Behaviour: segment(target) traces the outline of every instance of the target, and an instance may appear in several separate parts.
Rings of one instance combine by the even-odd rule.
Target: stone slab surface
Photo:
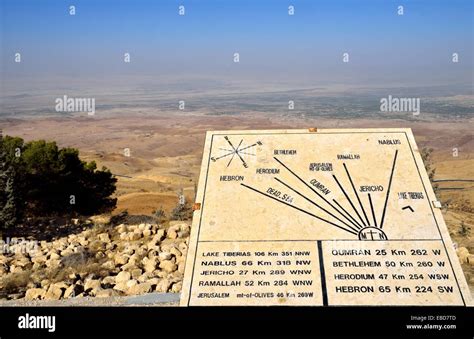
[[[193,223],[180,304],[184,306],[213,305],[306,305],[321,306],[354,305],[470,305],[470,294],[425,169],[411,129],[331,129],[239,131],[213,131],[207,133],[196,203],[199,209],[194,212]]]

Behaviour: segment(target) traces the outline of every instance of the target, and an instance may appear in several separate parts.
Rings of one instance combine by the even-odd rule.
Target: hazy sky
[[[185,0],[181,1],[105,0],[0,0],[1,6],[1,72],[3,87],[26,76],[39,82],[58,77],[66,81],[80,78],[88,80],[99,79],[112,85],[117,76],[149,77],[166,82],[170,79],[188,81],[198,78],[218,79],[228,82],[240,80],[265,84],[284,82],[299,84],[341,84],[380,85],[389,84],[430,85],[463,83],[473,83],[473,20],[474,0],[425,0],[393,1],[381,0],[281,1]],[[459,64],[451,63],[453,52],[459,53]],[[178,5],[185,5],[185,16],[178,16]],[[15,52],[21,52],[22,63],[14,63]],[[69,15],[69,5],[76,5],[76,16]],[[404,16],[397,15],[397,5],[404,5]],[[234,52],[240,53],[240,64],[233,63]],[[349,63],[342,63],[343,52],[349,52]],[[131,54],[131,63],[123,63],[125,52]],[[295,15],[288,16],[288,5],[295,6]]]

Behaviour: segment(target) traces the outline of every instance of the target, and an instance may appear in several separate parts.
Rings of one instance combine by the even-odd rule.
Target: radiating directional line
[[[362,218],[355,207],[347,193],[346,193],[344,189],[340,183],[335,175],[334,174],[332,175],[339,187],[345,196],[346,198],[349,202],[352,208],[355,212],[361,221],[364,226],[367,226]]]
[[[336,211],[342,216],[350,222],[352,223],[350,219],[348,219],[346,215],[345,215],[332,204],[318,192],[312,187],[308,184],[300,177],[282,162],[278,159],[275,156],[274,158],[278,163],[284,167],[301,182],[311,190],[323,200]]]
[[[255,143],[251,145],[246,147],[242,148],[240,151],[253,147],[257,145],[259,143]]]
[[[244,139],[242,139],[237,147],[237,149],[235,149],[232,144],[230,141],[231,140],[226,139],[229,143],[234,149],[234,153],[229,161],[227,165],[227,167],[229,167],[236,153],[237,155],[238,153],[238,149],[240,146],[243,140]],[[244,161],[244,165],[245,167],[245,163]],[[239,156],[240,158],[240,155]]]
[[[233,149],[235,153],[239,157],[243,164],[246,169],[248,166],[247,164],[240,154],[238,149],[243,141],[243,139],[242,138],[237,148],[234,147],[230,140],[226,137],[225,138],[229,144]],[[231,160],[228,165],[229,166],[232,160],[231,158]],[[233,154],[232,159],[235,156]]]
[[[351,230],[349,230],[343,227],[332,222],[322,218],[316,215],[298,207],[292,205],[277,198],[267,194],[254,188],[242,183],[241,184],[241,185],[247,188],[264,196],[272,199],[297,210],[329,224],[339,228],[343,230],[352,234],[357,235],[357,233]]]
[[[392,166],[392,168],[390,176],[388,188],[384,205],[383,212],[381,220],[380,227],[381,228],[383,227],[384,219],[385,217],[387,204],[390,192],[395,166],[398,154],[398,150],[396,150]]]
[[[213,159],[215,160],[213,161],[215,161],[228,156],[236,153],[233,151],[229,153],[218,157]]]
[[[353,227],[340,219],[333,214],[322,207],[318,204],[313,201],[298,191],[287,184],[281,180],[275,177],[275,181],[276,180],[291,190],[305,199],[312,204],[325,212],[343,224],[356,232],[358,232],[358,229],[353,228]]]
[[[350,220],[352,224],[356,226],[357,228],[361,229],[362,227],[343,207],[334,199],[333,200],[333,201],[338,207],[342,209],[345,213],[351,220]]]
[[[376,226],[377,228],[377,222],[374,210],[373,204],[370,193],[368,193],[368,197],[371,210],[373,218],[375,228]]]
[[[235,152],[233,150],[222,148],[218,148],[221,150],[229,152]]]
[[[348,177],[354,192],[358,201],[365,218],[366,222],[367,220],[367,225],[370,225],[367,215],[360,199],[351,177],[347,167],[345,163],[343,163],[344,168]]]

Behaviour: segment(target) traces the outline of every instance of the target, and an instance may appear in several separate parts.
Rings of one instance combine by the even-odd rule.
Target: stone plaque
[[[311,305],[320,306],[355,305],[470,305],[470,294],[414,138],[410,129],[310,129],[304,130],[217,131],[207,133],[181,298],[181,305]]]

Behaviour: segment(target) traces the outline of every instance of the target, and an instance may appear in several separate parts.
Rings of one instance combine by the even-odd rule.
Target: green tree
[[[7,163],[7,158],[5,150],[1,146],[3,143],[3,137],[0,133],[0,229],[4,229],[16,226],[18,216],[17,207],[17,199],[14,182],[14,178],[15,176],[13,167]]]
[[[116,199],[110,196],[116,191],[116,179],[108,169],[104,168],[98,170],[95,162],[85,162],[80,159],[78,150],[73,148],[58,148],[55,142],[47,142],[43,140],[33,141],[26,143],[20,138],[5,136],[0,149],[5,154],[6,168],[12,167],[11,181],[10,185],[13,189],[13,194],[17,202],[22,201],[16,204],[17,215],[21,217],[26,216],[77,215],[89,215],[109,211],[116,207]]]

